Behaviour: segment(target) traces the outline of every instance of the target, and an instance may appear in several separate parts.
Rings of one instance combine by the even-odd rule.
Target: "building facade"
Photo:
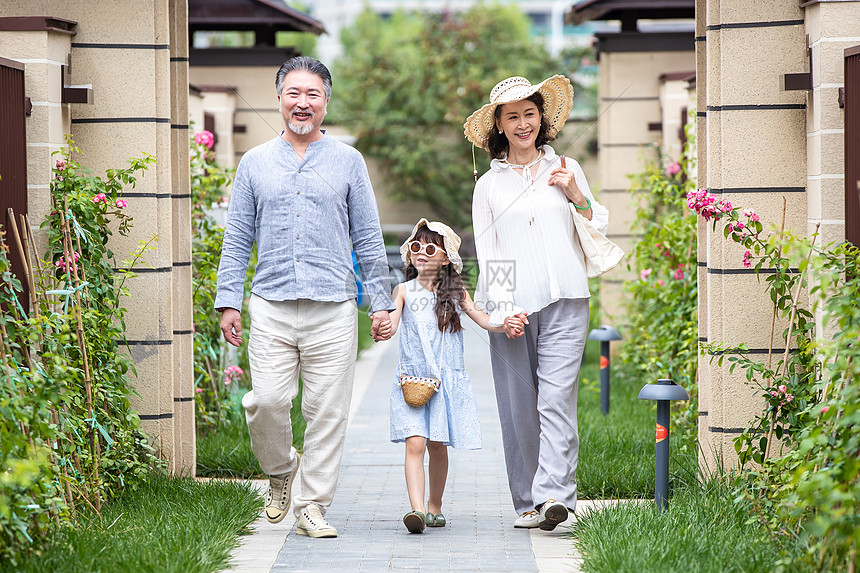
[[[567,19],[575,24],[594,19],[620,23],[620,29],[595,33],[595,40],[599,59],[598,170],[595,185],[599,191],[599,201],[609,209],[611,217],[607,236],[629,253],[639,238],[631,228],[636,215],[635,199],[631,192],[630,176],[641,172],[646,162],[660,160],[677,161],[680,156],[683,137],[683,118],[691,106],[686,87],[690,79],[695,76],[694,0],[658,2],[627,0],[588,0],[573,5]],[[602,321],[611,324],[624,325],[625,299],[622,285],[635,276],[622,264],[601,277],[600,303]]]
[[[0,18],[0,57],[9,62],[0,72],[18,67],[23,74],[23,95],[30,99],[31,112],[25,119],[24,179],[20,190],[39,254],[44,252],[45,240],[38,226],[50,209],[51,153],[65,146],[64,135],[71,134],[85,155],[78,160],[102,177],[106,169],[127,166],[127,159],[148,152],[158,161],[122,198],[128,200],[127,212],[135,221],[128,237],[115,235],[111,247],[120,260],[137,249],[138,243],[156,236],[155,248],[144,255],[149,268],[137,268],[138,277],[127,283],[131,291],[126,318],[128,342],[138,375],[132,382],[139,395],[131,397],[134,408],[139,411],[142,429],[153,437],[173,472],[195,474],[194,382],[193,373],[188,118],[188,44],[186,2],[177,0],[152,0],[135,4],[133,18],[125,4],[86,0],[63,2],[56,0],[6,0]],[[3,170],[13,168],[5,156]],[[4,208],[3,224],[8,225]]]
[[[752,209],[773,227],[779,229],[785,201],[785,228],[796,235],[809,235],[819,228],[818,246],[853,239],[860,220],[857,198],[860,160],[860,126],[846,122],[849,113],[860,114],[860,82],[853,89],[855,100],[847,99],[852,86],[845,82],[851,71],[860,78],[860,2],[816,0],[798,3],[763,0],[754,4],[740,0],[696,0],[698,185],[738,205]],[[747,343],[749,353],[765,359],[771,344],[777,356],[784,351],[781,334],[786,324],[778,318],[771,341],[772,304],[759,277],[742,265],[743,248],[701,222],[699,229],[699,325],[701,342]],[[699,431],[704,467],[732,466],[737,463],[733,440],[763,408],[760,390],[750,385],[741,371],[730,372],[727,362],[721,367],[704,355],[699,364]],[[818,336],[827,336],[826,328],[819,327]]]

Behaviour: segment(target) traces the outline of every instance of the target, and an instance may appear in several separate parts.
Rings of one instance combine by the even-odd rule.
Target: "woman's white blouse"
[[[567,198],[559,187],[547,185],[551,172],[560,166],[560,160],[551,147],[545,144],[534,185],[527,186],[523,177],[503,161],[493,159],[488,170],[477,182],[473,198],[472,215],[479,270],[475,299],[476,305],[490,315],[490,325],[501,326],[505,318],[523,311],[531,314],[560,299],[590,297],[582,250],[576,238]],[[608,211],[594,199],[579,162],[566,157],[567,168],[572,170],[578,187],[591,202],[593,214],[589,224],[604,234],[608,227]]]

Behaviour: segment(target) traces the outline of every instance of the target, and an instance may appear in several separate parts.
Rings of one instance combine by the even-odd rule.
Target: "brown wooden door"
[[[845,208],[846,240],[856,246],[860,247],[860,45],[845,50],[844,73],[844,106]]]
[[[24,65],[14,61],[0,58],[0,222],[6,232],[5,241],[8,247],[13,271],[21,282],[24,292],[21,302],[24,308],[28,308],[29,294],[18,250],[10,227],[11,223],[8,218],[8,209],[12,208],[17,219],[19,214],[27,214],[27,184],[25,107],[24,84]]]

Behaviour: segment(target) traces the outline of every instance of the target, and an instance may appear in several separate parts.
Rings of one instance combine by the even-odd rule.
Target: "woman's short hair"
[[[509,141],[504,133],[500,134],[495,124],[488,134],[486,146],[489,150],[492,159],[501,159],[507,156],[509,148]],[[535,147],[538,148],[556,138],[548,136],[548,122],[544,114],[544,98],[538,91],[524,99],[536,103],[541,119],[539,131],[535,141]],[[502,109],[502,105],[498,105],[494,111],[494,118],[499,121]]]

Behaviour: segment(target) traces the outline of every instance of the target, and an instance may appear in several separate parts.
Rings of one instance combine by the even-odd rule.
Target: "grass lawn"
[[[109,573],[143,571],[156,571],[160,573],[205,573],[224,570],[231,551],[238,543],[237,538],[258,515],[262,507],[262,500],[249,484],[244,482],[202,482],[189,478],[171,478],[154,472],[150,479],[136,491],[127,491],[103,507],[100,516],[88,511],[78,515],[76,527],[62,528],[49,535],[45,543],[24,562],[16,565],[0,564],[0,572]]]
[[[638,400],[637,396],[643,385],[654,381],[633,379],[619,359],[612,360],[610,384],[610,412],[605,417],[600,410],[599,341],[588,341],[586,349],[586,366],[582,369],[578,398],[578,422],[580,434],[580,451],[577,479],[578,494],[581,499],[653,498],[655,471],[655,452],[654,431],[656,420],[655,402]],[[679,485],[697,481],[697,453],[679,451],[678,441],[672,440],[670,467],[670,492]]]
[[[778,570],[778,562],[783,559],[793,562],[804,551],[799,543],[788,543],[782,555],[778,543],[768,537],[767,531],[752,518],[754,509],[747,503],[737,504],[733,501],[737,494],[735,487],[712,481],[677,489],[671,497],[669,511],[661,514],[656,512],[652,502],[623,504],[594,513],[580,519],[572,533],[579,551],[584,557],[582,571],[588,573],[605,573],[627,571],[642,573],[767,573]],[[790,564],[786,571],[798,571]]]
[[[263,477],[261,469],[251,449],[248,432],[241,401],[242,391],[233,394],[230,407],[229,423],[222,426],[197,435],[197,476],[215,477],[248,478]],[[293,402],[291,412],[293,443],[297,450],[302,451],[306,423],[301,413],[301,386],[299,394]],[[358,316],[358,350],[359,354],[372,345],[374,341],[369,337],[371,322],[365,310],[359,309]]]

